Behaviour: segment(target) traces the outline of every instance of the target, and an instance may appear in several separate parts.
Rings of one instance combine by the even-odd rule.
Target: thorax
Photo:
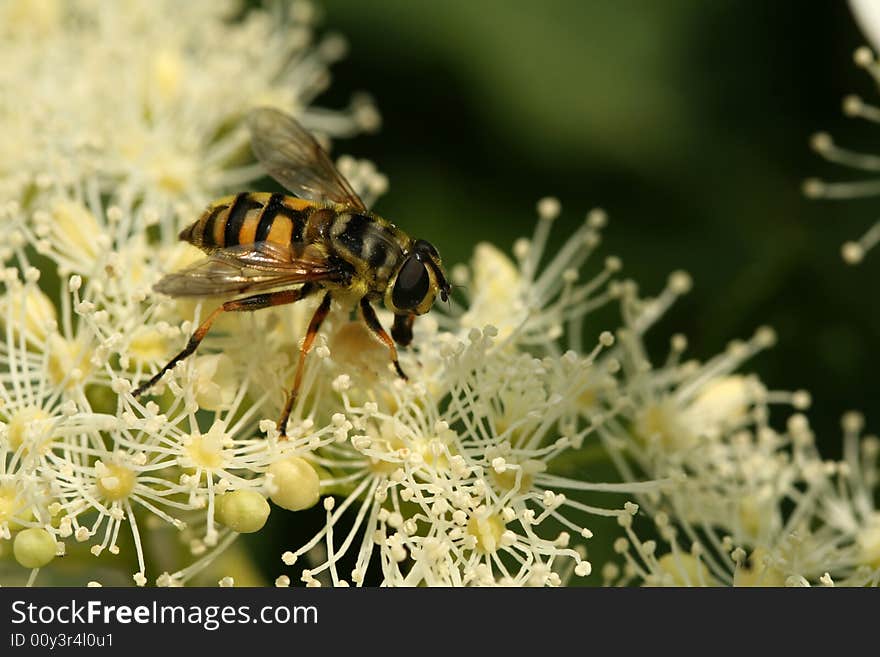
[[[408,236],[384,219],[371,213],[362,213],[343,207],[337,206],[332,208],[335,216],[324,226],[324,237],[329,251],[334,255],[344,260],[354,267],[356,273],[367,285],[371,292],[382,294],[390,278],[399,266],[410,241]]]

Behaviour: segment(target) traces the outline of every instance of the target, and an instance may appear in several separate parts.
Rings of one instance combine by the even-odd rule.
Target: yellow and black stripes
[[[303,242],[310,215],[318,206],[310,201],[277,193],[242,193],[235,196],[224,197],[208,207],[199,219],[180,234],[180,238],[208,252],[227,247],[264,241],[280,244]]]
[[[229,209],[225,224],[223,244],[217,246],[229,246],[241,244],[241,234],[251,212],[257,210],[264,210],[259,215],[265,213],[265,204],[254,198],[255,195],[244,193],[236,195],[235,200]]]
[[[190,243],[200,248],[206,248],[206,241],[213,246],[213,238],[205,239],[205,234],[213,235],[214,227],[219,215],[228,209],[227,197],[216,202],[206,209],[200,218],[179,233],[179,239]]]
[[[284,201],[291,197],[286,197],[282,194],[271,194],[256,224],[254,235],[251,241],[255,242],[276,241],[284,238],[288,233],[288,224],[290,236],[287,241],[295,243],[303,241],[303,236],[308,218],[308,208],[296,209]],[[240,244],[246,244],[243,240]]]
[[[200,218],[180,234],[181,238],[209,253],[225,248],[262,242],[270,242],[282,246],[305,243],[324,246],[328,257],[340,263],[340,269],[351,273],[347,280],[358,277],[366,288],[382,294],[387,283],[411,245],[411,240],[392,224],[371,213],[357,212],[342,206],[332,206],[279,193],[241,193],[222,198],[206,209]]]

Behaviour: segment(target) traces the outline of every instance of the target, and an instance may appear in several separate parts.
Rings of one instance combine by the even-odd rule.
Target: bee
[[[233,297],[212,311],[193,333],[183,350],[133,393],[136,397],[145,393],[172,367],[195,352],[219,315],[226,312],[249,312],[290,303],[321,293],[323,297],[311,319],[300,348],[294,379],[276,427],[282,438],[301,383],[306,358],[334,300],[349,306],[359,303],[360,313],[370,332],[387,347],[396,372],[403,380],[407,378],[399,363],[395,342],[403,348],[411,343],[414,318],[429,311],[437,296],[446,302],[451,288],[446,278],[438,251],[427,241],[410,237],[394,224],[369,211],[314,138],[292,117],[274,108],[256,108],[248,116],[252,150],[267,172],[291,194],[244,192],[216,200],[196,221],[179,233],[179,238],[203,250],[207,257],[180,271],[165,275],[154,287],[154,291],[174,297]],[[373,309],[373,302],[382,302],[394,315],[390,338]]]

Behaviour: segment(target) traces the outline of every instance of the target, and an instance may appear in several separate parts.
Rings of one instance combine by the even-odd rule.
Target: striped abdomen
[[[309,217],[318,207],[314,202],[278,193],[262,193],[242,193],[220,199],[209,207],[198,220],[180,233],[180,238],[208,252],[225,247],[264,241],[283,245],[303,241]]]

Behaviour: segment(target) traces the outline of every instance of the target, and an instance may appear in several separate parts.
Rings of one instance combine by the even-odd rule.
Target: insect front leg
[[[395,342],[402,347],[406,347],[412,342],[412,326],[415,319],[415,314],[402,314],[395,315],[393,324],[391,334]]]
[[[165,373],[171,369],[179,362],[191,355],[195,351],[210,329],[212,324],[222,312],[250,312],[264,308],[296,302],[310,294],[318,287],[308,283],[295,290],[285,290],[272,293],[258,294],[235,300],[227,301],[213,311],[199,326],[190,338],[184,349],[174,357],[149,380],[134,390],[133,395],[138,398],[159,381]]]
[[[369,328],[389,349],[391,359],[398,375],[405,380],[409,380],[407,376],[403,371],[399,363],[397,351],[394,343],[382,326],[367,298],[363,297],[360,302],[362,314],[366,324]],[[397,325],[395,320],[395,326]]]
[[[282,414],[277,423],[277,429],[280,435],[280,439],[286,439],[286,428],[292,408],[297,396],[303,375],[305,359],[311,348],[320,326],[329,312],[332,298],[328,291],[319,306],[316,310],[310,322],[301,347],[293,385],[288,395]]]

